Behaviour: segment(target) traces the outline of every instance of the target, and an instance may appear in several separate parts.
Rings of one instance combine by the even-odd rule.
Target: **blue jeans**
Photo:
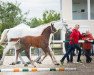
[[[65,43],[65,51],[67,52],[69,49],[69,42]],[[67,62],[69,62],[70,61],[69,56],[68,54],[67,58]]]
[[[68,55],[69,57],[69,53],[70,54],[76,49],[79,51],[77,61],[78,63],[80,60],[81,53],[81,49],[79,45],[80,44],[74,44],[70,45],[69,49],[63,57],[62,56],[61,62],[63,62]]]

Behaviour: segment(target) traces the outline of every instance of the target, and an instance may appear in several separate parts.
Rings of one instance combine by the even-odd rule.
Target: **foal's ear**
[[[51,26],[54,27],[54,25],[55,24],[51,23]]]

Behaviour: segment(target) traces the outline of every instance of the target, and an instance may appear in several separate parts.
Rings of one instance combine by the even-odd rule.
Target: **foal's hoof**
[[[54,64],[57,65],[61,65],[58,63]]]
[[[27,67],[28,65],[29,64],[24,64],[24,67]]]
[[[30,62],[26,62],[26,64],[32,64]]]
[[[42,64],[42,63],[38,61],[35,63],[41,64]]]
[[[16,64],[20,64],[21,62],[22,61],[17,61]]]
[[[36,68],[36,66],[33,67]]]
[[[13,62],[9,65],[15,65],[17,63]]]

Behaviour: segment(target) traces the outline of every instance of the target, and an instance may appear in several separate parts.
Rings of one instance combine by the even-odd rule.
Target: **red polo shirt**
[[[78,44],[78,40],[82,38],[82,36],[80,32],[76,29],[73,29],[71,34],[70,35],[70,42],[68,43],[73,44]]]
[[[84,43],[82,45],[83,49],[88,50],[92,48],[92,44],[89,42]],[[93,34],[88,34],[88,35],[82,38],[82,40],[86,40],[88,38],[90,40],[94,40],[93,36],[91,35]]]

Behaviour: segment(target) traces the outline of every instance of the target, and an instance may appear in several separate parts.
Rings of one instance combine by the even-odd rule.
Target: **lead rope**
[[[52,51],[54,47],[53,45],[54,43],[53,42],[54,38],[54,34],[52,34]],[[52,26],[51,26],[51,32],[53,32]],[[51,23],[51,25],[54,25],[52,23]]]
[[[53,48],[55,47],[53,46],[54,44],[53,39],[54,41],[54,35],[52,35],[52,50],[55,50]]]

